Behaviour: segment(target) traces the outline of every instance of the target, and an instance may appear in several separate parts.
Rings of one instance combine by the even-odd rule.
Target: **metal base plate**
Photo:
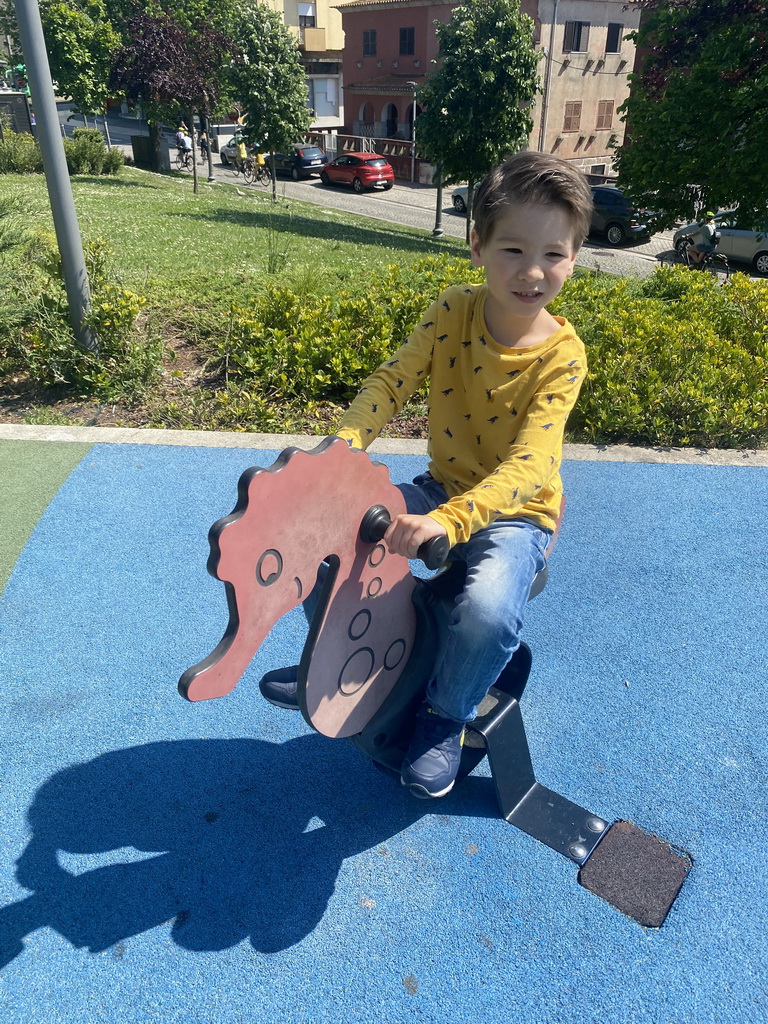
[[[627,821],[619,821],[610,827],[579,871],[578,880],[581,885],[645,927],[658,928],[662,925],[684,882],[692,865],[692,858],[684,851],[676,849],[664,840]]]

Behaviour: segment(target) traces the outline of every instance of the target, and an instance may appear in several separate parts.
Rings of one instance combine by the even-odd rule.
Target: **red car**
[[[338,157],[324,167],[320,174],[321,181],[326,185],[337,184],[350,184],[359,194],[365,189],[382,185],[385,191],[391,189],[394,183],[394,172],[392,167],[384,157],[376,153],[350,152]]]

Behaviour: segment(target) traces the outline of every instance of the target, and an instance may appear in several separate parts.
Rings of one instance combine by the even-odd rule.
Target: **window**
[[[376,56],[377,52],[376,30],[364,30],[363,35],[363,56]]]
[[[337,80],[334,78],[318,79],[309,78],[307,84],[309,93],[307,106],[315,112],[316,117],[330,116],[334,117],[338,115],[337,90]]]
[[[408,28],[400,28],[400,47],[399,51],[400,55],[414,55],[414,37],[415,31],[413,27]]]
[[[621,45],[623,34],[623,25],[618,23],[608,23],[607,39],[605,53],[619,53],[621,49]]]
[[[566,21],[565,26],[563,49],[563,53],[574,52],[586,52],[588,48],[590,23],[578,21]]]
[[[614,100],[602,100],[598,102],[596,128],[599,129],[610,129],[612,126],[612,121],[614,105]]]
[[[316,26],[316,9],[314,3],[299,2],[298,7],[299,25],[300,29]],[[303,32],[301,36],[303,39]]]
[[[580,101],[565,102],[565,112],[563,126],[563,132],[575,132],[579,130],[582,104]]]

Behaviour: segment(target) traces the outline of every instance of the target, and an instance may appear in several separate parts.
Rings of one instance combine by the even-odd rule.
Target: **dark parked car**
[[[383,186],[384,190],[392,189],[394,182],[394,172],[392,167],[384,157],[376,153],[350,152],[338,157],[321,171],[320,178],[325,185],[336,184],[350,184],[359,193],[368,188]]]
[[[592,192],[594,207],[590,232],[604,235],[611,246],[618,246],[628,239],[646,236],[650,234],[641,214],[620,189],[610,186],[592,186]]]
[[[328,161],[326,153],[320,148],[316,146],[301,144],[294,144],[290,152],[265,155],[267,166],[271,168],[273,158],[276,174],[288,174],[295,180],[309,177],[315,173],[319,173]]]

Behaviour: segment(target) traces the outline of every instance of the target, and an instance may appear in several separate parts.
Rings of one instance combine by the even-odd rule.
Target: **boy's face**
[[[527,203],[507,206],[499,215],[489,238],[483,245],[472,230],[472,256],[474,266],[485,268],[489,293],[487,303],[488,312],[494,322],[511,326],[535,319],[555,297],[573,272],[579,247],[574,241],[571,221],[567,210],[561,206]]]

